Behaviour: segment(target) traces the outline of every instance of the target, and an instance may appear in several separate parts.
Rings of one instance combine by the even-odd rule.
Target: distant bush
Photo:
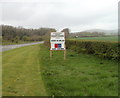
[[[110,42],[96,41],[79,40],[66,40],[66,48],[77,52],[80,53],[85,53],[97,55],[101,57],[110,59],[119,60],[120,58],[120,53],[119,51],[120,43],[114,42]]]
[[[44,41],[44,45],[49,49],[50,49],[50,40],[48,39]]]

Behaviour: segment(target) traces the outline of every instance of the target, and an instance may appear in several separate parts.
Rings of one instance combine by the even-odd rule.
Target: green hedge
[[[69,49],[70,49],[79,53],[85,53],[97,55],[104,58],[119,60],[120,58],[120,53],[119,51],[120,43],[116,42],[110,42],[96,41],[81,40],[66,40],[66,48]]]

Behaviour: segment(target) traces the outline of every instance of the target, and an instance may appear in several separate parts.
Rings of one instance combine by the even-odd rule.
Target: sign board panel
[[[65,36],[64,32],[51,32],[51,36],[50,40],[51,46],[50,50],[65,50]]]

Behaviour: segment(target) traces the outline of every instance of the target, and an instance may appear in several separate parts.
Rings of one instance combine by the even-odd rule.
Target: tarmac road
[[[43,43],[45,42],[43,41],[39,42],[37,42],[24,44],[14,45],[3,45],[5,46],[0,45],[0,52],[1,52],[13,49],[25,46],[38,44]]]

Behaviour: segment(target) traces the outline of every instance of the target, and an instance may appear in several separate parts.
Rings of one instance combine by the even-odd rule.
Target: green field
[[[72,39],[85,40],[92,40],[105,41],[118,41],[118,36],[108,36],[104,37],[84,37],[78,38],[74,38]]]
[[[25,44],[29,43],[40,42],[38,41],[19,41],[16,43],[17,42],[6,41],[2,41],[2,45],[12,45],[21,44]]]
[[[67,58],[64,62],[63,57],[63,51],[54,51],[52,60],[50,60],[49,55],[49,49],[42,45],[34,45],[32,46],[28,46],[4,52],[3,53],[3,82],[3,95],[20,96],[41,96],[48,95],[52,96],[56,95],[63,96],[117,96],[118,94],[118,71],[117,73],[118,66],[117,62],[108,60],[104,60],[91,55],[85,54],[78,54],[74,52],[67,50]]]

